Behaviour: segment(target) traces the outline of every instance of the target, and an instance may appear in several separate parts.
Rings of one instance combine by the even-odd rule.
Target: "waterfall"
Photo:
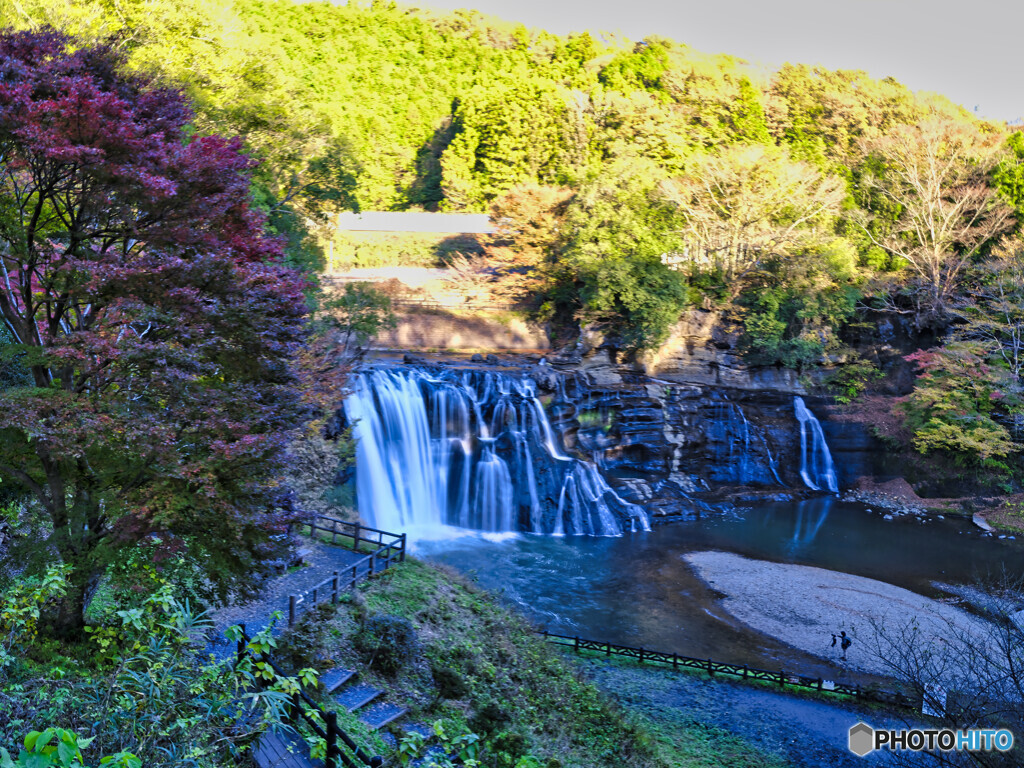
[[[705,430],[710,446],[712,465],[709,469],[709,476],[720,482],[739,484],[785,485],[779,474],[777,461],[772,451],[767,432],[763,426],[749,420],[742,406],[738,403],[732,402],[726,392],[716,393]]]
[[[800,475],[806,485],[813,490],[827,490],[833,493],[838,493],[838,485],[834,465],[819,421],[810,411],[801,397],[797,396],[794,399],[794,413],[800,425],[801,458]]]
[[[376,527],[391,531],[449,526],[492,532],[519,531],[552,534],[620,535],[625,527],[650,529],[647,517],[639,506],[624,501],[607,483],[595,464],[568,456],[537,395],[535,381],[495,372],[407,368],[374,370],[358,374],[343,408],[356,440],[356,483],[360,514]]]

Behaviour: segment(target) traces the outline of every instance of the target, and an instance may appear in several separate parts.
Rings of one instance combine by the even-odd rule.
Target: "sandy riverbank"
[[[838,666],[883,675],[892,672],[881,656],[892,656],[886,652],[888,645],[879,633],[892,637],[913,621],[918,627],[917,644],[928,647],[941,647],[953,631],[982,633],[981,622],[963,611],[901,588],[871,579],[814,567],[753,560],[727,552],[707,551],[682,555],[711,588],[723,594],[722,605],[732,615],[752,628],[811,654],[835,660]],[[831,647],[831,635],[844,629],[854,642],[844,662],[838,647]]]

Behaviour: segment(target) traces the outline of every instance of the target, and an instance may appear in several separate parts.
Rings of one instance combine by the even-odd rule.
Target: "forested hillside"
[[[539,317],[569,329],[593,323],[617,335],[626,350],[656,347],[686,307],[714,309],[739,327],[749,363],[799,368],[852,361],[843,379],[853,393],[871,378],[870,366],[853,357],[845,331],[872,311],[945,344],[935,355],[920,358],[924,385],[908,406],[918,446],[998,463],[1016,449],[1018,396],[1014,309],[1022,293],[1018,221],[1024,206],[1024,138],[1005,126],[982,122],[938,95],[914,94],[896,81],[793,63],[765,77],[731,56],[700,53],[681,42],[652,36],[636,43],[581,34],[562,37],[462,10],[448,15],[383,2],[366,6],[250,0],[62,3],[56,0],[0,0],[4,23],[18,29],[51,24],[89,41],[113,39],[134,66],[186,91],[196,104],[198,132],[240,135],[259,164],[252,192],[277,232],[287,236],[291,261],[314,269],[323,262],[330,212],[363,209],[491,211],[502,226],[483,257],[462,265],[507,298],[525,301]],[[979,361],[992,362],[979,399],[951,405],[952,391],[963,393],[958,366],[977,371]]]
[[[916,123],[928,115],[973,125],[969,115],[940,97],[918,97],[891,79],[876,81],[859,72],[838,72],[789,64],[762,83],[735,57],[699,53],[681,43],[653,36],[638,43],[598,40],[588,33],[563,38],[462,11],[446,16],[379,2],[371,6],[239,0],[233,3],[76,3],[74,9],[52,0],[6,1],[3,15],[15,28],[49,23],[95,40],[115,35],[139,68],[156,69],[171,82],[183,84],[200,107],[202,129],[237,132],[268,162],[263,175],[280,200],[295,182],[316,185],[314,197],[342,208],[399,209],[414,206],[483,211],[494,197],[521,183],[578,185],[604,165],[622,157],[650,158],[663,174],[679,174],[701,152],[739,142],[780,144],[790,146],[794,157],[848,177],[865,152],[858,142],[883,135],[894,125]]]
[[[878,413],[897,423],[896,448],[939,457],[941,470],[984,489],[1024,489],[1024,133],[982,121],[938,95],[914,94],[896,81],[793,63],[765,76],[739,60],[655,36],[638,42],[580,34],[562,37],[464,11],[446,14],[377,1],[369,6],[248,0],[0,0],[0,747],[26,739],[17,763],[0,748],[0,765],[81,765],[90,740],[103,765],[231,765],[314,676],[299,665],[287,679],[240,658],[201,664],[206,608],[256,595],[272,567],[289,566],[288,526],[302,515],[295,445],[314,434],[320,496],[352,453],[348,432],[328,447],[323,428],[344,395],[351,349],[393,322],[387,294],[361,283],[328,298],[315,290],[336,212],[378,209],[489,212],[498,230],[467,254],[419,240],[419,263],[438,262],[480,292],[548,324],[557,346],[601,337],[618,364],[638,365],[670,337],[684,313],[702,314],[743,366],[796,369],[813,386],[847,404],[884,376],[890,380]],[[520,680],[521,719],[474,700],[494,738],[481,743],[493,766],[539,767],[533,748],[557,768],[562,725],[610,765],[676,765],[639,725],[598,731],[618,716],[558,667],[556,684]],[[480,664],[466,680],[420,663],[423,712],[455,712],[448,704],[495,674],[469,633],[443,653]],[[440,599],[397,619],[436,627],[453,617]],[[498,616],[466,590],[465,615]],[[273,642],[262,633],[248,647],[262,658]],[[498,719],[537,731],[497,733]],[[520,662],[528,665],[537,645],[523,645]],[[406,258],[398,246],[377,262]],[[256,678],[277,681],[257,695]],[[397,596],[423,592],[413,580]]]

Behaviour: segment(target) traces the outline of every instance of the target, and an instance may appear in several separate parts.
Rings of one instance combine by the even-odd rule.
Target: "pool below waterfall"
[[[658,525],[653,530],[616,537],[558,537],[524,534],[490,539],[471,532],[446,539],[416,542],[417,554],[454,567],[518,606],[534,623],[550,632],[775,669],[779,666],[816,675],[834,673],[827,659],[830,633],[821,631],[821,655],[807,654],[750,629],[724,611],[714,587],[701,581],[683,557],[686,553],[709,550],[726,551],[761,560],[808,565],[879,580],[931,597],[943,597],[941,584],[968,585],[1004,570],[1024,575],[1024,548],[1019,541],[986,536],[965,519],[907,516],[886,520],[883,512],[824,496],[796,503],[779,503],[706,515],[702,519]]]

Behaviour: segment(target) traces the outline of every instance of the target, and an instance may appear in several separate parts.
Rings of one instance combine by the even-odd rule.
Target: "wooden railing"
[[[289,595],[288,614],[288,627],[294,626],[300,613],[328,600],[336,604],[341,593],[352,589],[361,581],[386,570],[395,562],[404,562],[407,542],[406,534],[396,534],[326,516],[318,515],[307,521],[293,524],[300,529],[308,528],[311,537],[326,541],[328,536],[318,536],[317,531],[329,534],[331,544],[338,544],[340,539],[351,539],[353,550],[358,552],[364,543],[377,547],[374,551],[305,591],[301,593]]]
[[[478,310],[509,311],[522,310],[524,305],[507,302],[481,302],[473,300],[457,301],[443,301],[435,299],[392,299],[392,307],[398,309],[418,308],[442,310]]]
[[[326,711],[301,690],[291,695],[288,707],[288,720],[295,725],[304,722],[312,732],[324,740],[326,745],[326,750],[323,764],[325,768],[335,768],[339,765],[349,768],[378,768],[383,765],[383,758],[379,756],[371,756],[337,725],[337,712]],[[250,639],[244,623],[239,625],[240,636],[237,642],[236,657],[239,664],[249,654],[254,661],[260,661],[268,665],[277,677],[287,677],[269,658],[248,648]],[[270,686],[275,681],[257,677],[261,685]]]
[[[315,515],[307,520],[290,524],[289,533],[294,527],[301,531],[308,528],[308,535],[326,541],[326,536],[320,537],[316,536],[318,531],[329,534],[331,543],[337,545],[339,537],[343,539],[347,538],[352,540],[352,548],[358,551],[362,544],[376,544],[378,548],[383,546],[387,543],[394,545],[400,542],[404,550],[406,534],[396,534],[363,525],[358,522],[350,522],[324,515]]]
[[[657,651],[549,633],[545,630],[538,633],[555,644],[571,647],[576,651],[594,651],[608,656],[617,655],[636,659],[640,663],[651,662],[672,666],[676,671],[681,668],[700,670],[710,675],[723,674],[747,680],[756,680],[776,684],[781,688],[790,687],[843,695],[909,709],[919,710],[921,702],[899,692],[882,690],[876,688],[825,680],[783,671],[769,671],[742,665],[717,662],[710,659],[700,659],[667,652]]]

